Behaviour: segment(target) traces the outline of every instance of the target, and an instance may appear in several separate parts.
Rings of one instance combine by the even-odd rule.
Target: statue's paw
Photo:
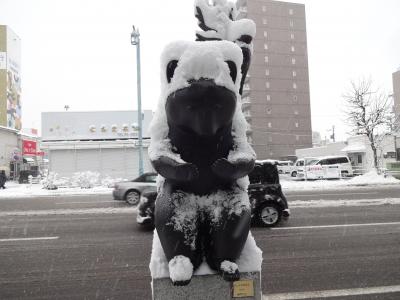
[[[181,255],[178,255],[169,261],[169,269],[170,277],[174,285],[179,286],[183,286],[189,284],[193,274],[193,266],[190,260],[190,259],[185,256]]]
[[[222,276],[224,280],[229,281],[236,281],[240,279],[240,275],[239,271],[238,266],[237,264],[226,260],[222,262],[220,266],[220,271]]]
[[[211,168],[212,168],[213,172],[221,177],[225,177],[230,175],[231,173],[235,171],[235,169],[234,165],[224,158],[219,158],[221,159],[217,159],[213,164]]]
[[[177,171],[179,174],[179,178],[185,179],[185,181],[191,181],[199,177],[199,172],[197,168],[194,164],[190,163],[185,163],[187,164],[183,164],[177,167]]]

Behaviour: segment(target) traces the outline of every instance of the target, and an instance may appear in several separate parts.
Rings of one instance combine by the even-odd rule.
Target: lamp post
[[[137,30],[133,24],[133,30],[131,34],[131,44],[137,47],[136,49],[137,59],[137,90],[138,112],[138,136],[139,158],[139,176],[143,174],[143,162],[142,139],[142,122],[141,99],[141,82],[140,59],[140,34],[138,28]]]

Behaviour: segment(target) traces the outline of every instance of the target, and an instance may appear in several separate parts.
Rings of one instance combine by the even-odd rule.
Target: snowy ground
[[[366,173],[367,174],[350,179],[332,180],[324,180],[306,181],[294,180],[289,176],[281,176],[281,182],[282,188],[284,192],[302,190],[328,190],[345,189],[350,187],[365,186],[399,185],[400,185],[400,181],[392,177],[384,177],[373,172]],[[49,190],[43,189],[41,184],[20,184],[13,182],[6,182],[6,190],[0,190],[0,198],[48,196],[94,195],[112,194],[112,188],[99,186],[87,189],[78,187],[62,188],[55,190]]]
[[[0,189],[0,198],[11,198],[45,196],[55,196],[88,195],[111,194],[112,188],[97,186],[99,187],[88,188],[88,189],[76,187],[72,188],[60,188],[56,190],[49,190],[43,189],[41,184],[19,184],[15,182],[7,182],[5,191]]]
[[[312,180],[314,181],[294,180],[287,176],[281,176],[281,183],[283,191],[308,190],[328,190],[345,189],[348,187],[367,186],[398,185],[400,184],[400,180],[396,179],[392,177],[384,177],[383,175],[379,175],[374,171],[369,172],[369,173],[349,179],[329,180]]]

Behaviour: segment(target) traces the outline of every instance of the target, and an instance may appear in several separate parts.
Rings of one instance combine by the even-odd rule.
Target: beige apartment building
[[[396,120],[400,120],[400,68],[399,70],[395,72],[392,74],[393,84],[393,91],[394,105],[394,109],[396,116]]]
[[[250,68],[243,91],[243,110],[250,127],[248,138],[257,154],[258,159],[285,159],[294,157],[296,149],[312,147],[312,138],[308,66],[305,5],[299,4],[268,0],[238,0],[237,5],[240,13],[238,18],[250,18],[256,22],[257,32],[254,42],[254,51]]]

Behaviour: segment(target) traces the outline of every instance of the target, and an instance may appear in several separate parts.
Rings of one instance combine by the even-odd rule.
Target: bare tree
[[[378,155],[377,151],[382,141],[381,134],[386,134],[390,128],[392,108],[391,102],[386,94],[374,89],[373,88],[371,79],[363,79],[358,82],[351,81],[351,86],[343,96],[346,102],[346,122],[352,129],[352,133],[358,135],[364,135],[368,138],[374,157],[374,167],[378,170]]]

